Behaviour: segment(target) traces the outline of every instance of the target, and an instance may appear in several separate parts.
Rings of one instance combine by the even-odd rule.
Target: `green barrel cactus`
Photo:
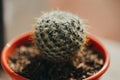
[[[45,13],[43,15],[38,18],[35,26],[34,36],[34,40],[35,40],[37,46],[43,55],[45,55],[46,58],[49,58],[55,60],[57,59],[66,60],[70,58],[76,54],[82,47],[84,44],[86,40],[85,27],[82,21],[79,17],[67,12],[59,11],[53,11]]]

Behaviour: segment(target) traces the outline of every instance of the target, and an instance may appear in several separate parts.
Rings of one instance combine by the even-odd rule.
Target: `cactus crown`
[[[81,49],[82,45],[84,45],[86,37],[85,33],[85,29],[83,28],[85,28],[82,21],[79,17],[67,12],[59,11],[50,11],[52,12],[48,12],[44,14],[37,19],[37,22],[35,28],[34,34],[35,34],[34,38],[37,46],[40,50],[42,54],[44,54],[47,58],[54,59],[61,59],[66,60],[68,58],[72,57],[74,55]]]

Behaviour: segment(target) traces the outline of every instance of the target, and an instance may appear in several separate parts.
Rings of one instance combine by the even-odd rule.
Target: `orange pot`
[[[4,48],[2,52],[1,58],[1,62],[2,66],[7,73],[8,73],[12,80],[28,80],[28,79],[21,76],[17,74],[10,68],[8,64],[8,60],[10,55],[14,53],[12,52],[19,46],[27,43],[31,43],[32,42],[30,38],[34,35],[33,34],[32,32],[27,32],[29,33],[26,33],[14,39],[7,44]],[[104,60],[104,64],[101,70],[99,71],[94,75],[87,78],[86,80],[98,80],[105,72],[108,68],[110,63],[110,58],[108,53],[105,48],[99,40],[98,40],[94,37],[90,35],[88,35],[89,41],[89,43],[93,43],[94,44],[93,49],[96,50],[100,51],[103,56]]]

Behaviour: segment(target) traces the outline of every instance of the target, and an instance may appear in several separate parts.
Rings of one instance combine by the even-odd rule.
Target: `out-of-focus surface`
[[[72,12],[79,15],[84,19],[85,19],[86,23],[90,26],[88,31],[101,37],[102,37],[114,40],[120,41],[120,31],[119,33],[120,27],[120,0],[68,0],[30,0],[3,0],[4,4],[4,16],[6,35],[6,42],[7,42],[13,38],[21,33],[25,32],[26,31],[32,30],[32,28],[31,28],[33,24],[35,19],[34,18],[39,16],[41,15],[41,11],[45,11],[54,9],[54,10],[58,8],[58,9]]]
[[[107,72],[102,76],[101,80],[119,80],[120,75],[119,77],[120,73],[120,61],[119,63],[120,59],[119,61],[120,57],[120,53],[119,55],[120,51],[120,43],[112,41],[111,41],[104,39],[99,38],[105,46],[107,49],[111,57],[111,63],[109,68]],[[5,73],[0,71],[0,80],[8,80],[8,77]]]
[[[4,31],[3,18],[3,6],[2,2],[4,1],[0,0],[0,54],[4,44]]]
[[[24,32],[29,31],[33,31],[33,26],[35,19],[35,17],[37,17],[41,15],[41,11],[45,11],[47,7],[48,4],[47,4],[46,0],[3,0],[4,4],[4,15],[5,31],[5,42],[11,41],[10,40]]]

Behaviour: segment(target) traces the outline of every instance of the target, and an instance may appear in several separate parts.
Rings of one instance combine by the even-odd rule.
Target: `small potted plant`
[[[67,12],[59,11],[52,11],[50,12],[44,13],[43,15],[38,18],[36,23],[35,26],[35,31],[26,33],[16,38],[6,45],[4,49],[3,48],[2,56],[1,61],[2,59],[2,65],[5,71],[9,74],[12,79],[13,80],[98,80],[101,76],[107,69],[109,65],[110,61],[109,56],[106,50],[99,40],[98,41],[95,37],[90,35],[86,33],[85,26],[81,19],[79,17]]]

